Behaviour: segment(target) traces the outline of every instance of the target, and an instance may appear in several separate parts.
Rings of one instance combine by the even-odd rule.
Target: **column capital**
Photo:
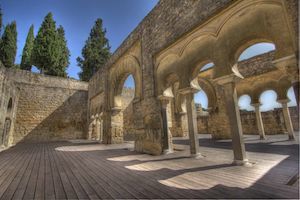
[[[223,85],[229,83],[235,83],[239,81],[240,80],[242,79],[234,74],[230,74],[228,75],[227,75],[214,79],[213,82],[219,85]]]
[[[258,102],[259,103],[252,103],[251,106],[256,107],[258,107],[259,108],[262,104]]]
[[[277,101],[277,102],[282,104],[283,105],[288,103],[289,102],[291,101],[288,99],[280,99],[278,100]]]
[[[183,95],[192,94],[196,93],[200,90],[191,87],[188,87],[180,89],[179,88],[178,92]]]

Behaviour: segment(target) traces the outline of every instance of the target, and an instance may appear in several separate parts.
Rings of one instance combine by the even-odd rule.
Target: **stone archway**
[[[117,62],[114,67],[110,69],[109,76],[109,101],[110,111],[109,116],[110,120],[110,125],[107,137],[107,143],[122,143],[124,139],[123,113],[125,108],[124,107],[124,97],[122,96],[123,88],[125,81],[129,75],[133,76],[135,89],[134,92],[134,96],[132,102],[135,103],[140,101],[142,97],[142,76],[139,62],[137,58],[131,55],[127,55]]]
[[[4,127],[3,132],[1,136],[2,140],[1,138],[1,144],[5,146],[7,146],[9,141],[9,136],[11,128],[11,121],[13,105],[13,101],[12,98],[10,98],[7,105],[6,116],[4,124]]]

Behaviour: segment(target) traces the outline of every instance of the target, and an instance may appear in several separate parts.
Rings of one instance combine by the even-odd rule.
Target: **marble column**
[[[166,154],[172,153],[173,151],[172,137],[170,132],[168,124],[167,109],[168,105],[170,102],[170,98],[162,96],[158,98],[159,99],[161,103],[161,112],[163,124],[163,153]]]
[[[230,126],[232,139],[232,144],[234,156],[234,160],[233,163],[237,165],[249,165],[248,160],[246,156],[245,146],[243,138],[242,126],[241,123],[240,114],[238,106],[236,89],[235,82],[237,78],[235,75],[231,74],[223,77],[221,77],[215,80],[217,84],[221,85],[223,89],[224,93],[224,99],[226,107],[228,119],[229,119]]]
[[[194,94],[196,91],[196,90],[192,88],[188,88],[180,91],[185,98],[187,115],[187,121],[190,145],[190,150],[191,156],[197,158],[201,158],[202,156],[199,149],[198,129],[197,128],[197,116],[194,99]]]
[[[284,118],[285,126],[287,130],[288,134],[290,140],[295,140],[295,137],[292,123],[289,110],[287,103],[291,100],[288,99],[281,99],[283,100],[278,100],[279,104],[280,102],[282,106],[282,108]]]
[[[255,108],[256,120],[257,126],[259,133],[261,141],[262,140],[266,139],[265,134],[264,127],[261,114],[260,109],[261,104],[259,103],[253,103],[255,104],[250,104]]]

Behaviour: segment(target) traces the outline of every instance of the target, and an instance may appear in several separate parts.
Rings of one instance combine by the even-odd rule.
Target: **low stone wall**
[[[44,141],[85,138],[86,134],[87,113],[88,85],[87,83],[75,80],[37,74],[22,70],[6,69],[5,76],[12,84],[10,88],[17,88],[18,92],[18,99],[14,103],[18,105],[15,111],[14,131],[12,135],[12,143],[17,143],[24,140],[27,141]]]
[[[283,116],[282,109],[278,108],[280,109],[275,109],[270,111],[264,112],[261,113],[264,126],[265,132],[268,135],[277,134],[281,134],[286,132],[286,128],[285,128]],[[258,131],[256,123],[256,119],[255,112],[253,111],[241,111],[240,113],[243,131],[243,134],[252,134],[257,135]],[[201,134],[211,134],[210,128],[211,129],[214,127],[210,126],[211,122],[211,117],[209,116],[198,116],[197,118],[198,132]],[[293,126],[295,131],[299,131],[299,116],[297,112],[297,108],[295,107],[291,107],[289,108]]]

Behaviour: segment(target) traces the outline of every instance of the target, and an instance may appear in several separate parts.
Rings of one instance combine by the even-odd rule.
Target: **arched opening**
[[[129,74],[126,78],[124,82],[121,95],[122,99],[122,106],[121,110],[123,118],[123,139],[126,141],[133,141],[135,138],[134,131],[133,133],[134,127],[134,123],[135,121],[133,116],[134,116],[133,104],[132,104],[135,94],[135,82],[132,74]]]
[[[207,70],[213,68],[214,64],[211,62],[203,66],[200,70],[200,72],[206,71]]]
[[[13,105],[11,104],[13,104],[12,99],[13,98],[10,98],[8,103],[7,110],[7,115],[11,114],[12,108]]]
[[[1,136],[2,137],[1,139],[1,143],[2,145],[7,146],[8,142],[8,138],[11,126],[11,116],[12,112],[13,104],[12,98],[10,98],[7,105],[6,116],[4,124],[4,127],[3,132]]]
[[[194,94],[194,98],[197,111],[200,112],[205,112],[203,113],[207,112],[208,108],[208,99],[207,95],[204,90],[202,90],[198,91],[198,92]]]
[[[194,98],[195,106],[197,114],[197,122],[198,134],[210,134],[209,131],[209,126],[208,122],[209,118],[208,103],[208,98],[206,92],[203,90],[201,90],[194,94]]]
[[[262,54],[270,52],[275,50],[275,45],[272,43],[263,42],[261,43],[257,43],[250,46],[243,51],[240,55],[238,59],[238,61],[241,61],[249,59]]]
[[[296,99],[293,87],[290,87],[287,92],[287,97],[289,98],[290,102],[288,102],[288,107],[295,107],[297,106]]]
[[[273,110],[277,108],[281,108],[281,104],[277,102],[277,93],[273,90],[267,90],[262,93],[261,94],[259,100],[261,104],[260,109],[261,112],[265,112]]]
[[[251,105],[251,97],[249,95],[245,94],[241,96],[240,95],[238,102],[239,109],[243,111],[243,110],[246,111],[254,111],[254,107],[252,106]]]

